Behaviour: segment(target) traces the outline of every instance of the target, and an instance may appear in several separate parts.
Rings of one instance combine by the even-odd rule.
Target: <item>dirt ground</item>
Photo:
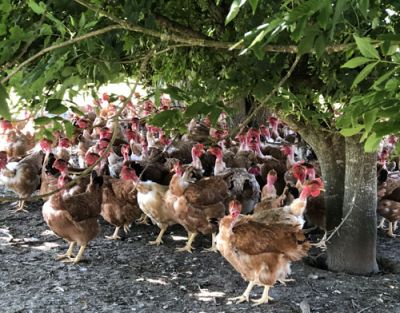
[[[111,235],[114,229],[101,220],[102,232],[90,245],[84,256],[85,261],[77,265],[65,264],[55,260],[56,254],[66,252],[67,244],[52,233],[43,220],[41,213],[41,201],[28,206],[29,213],[14,213],[12,204],[0,205],[0,312],[227,312],[359,312],[400,312],[400,274],[385,272],[369,277],[365,277],[334,273],[313,267],[304,261],[295,263],[292,267],[294,282],[290,282],[285,286],[277,284],[269,293],[275,299],[268,304],[253,308],[249,303],[236,305],[230,304],[227,298],[240,295],[248,285],[218,253],[201,253],[202,249],[211,245],[210,238],[199,236],[196,240],[193,254],[176,252],[174,248],[183,246],[186,234],[180,226],[171,227],[164,238],[164,245],[158,247],[147,245],[148,241],[156,237],[158,230],[156,226],[133,225],[130,233],[118,241],[105,240],[104,235]],[[400,238],[389,239],[379,232],[378,255],[392,261],[400,261]],[[261,296],[262,288],[257,286],[250,295],[253,299]]]

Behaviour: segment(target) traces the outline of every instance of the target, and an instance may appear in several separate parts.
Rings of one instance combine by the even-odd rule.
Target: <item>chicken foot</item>
[[[112,236],[105,236],[106,239],[111,240],[117,240],[122,238],[118,235],[120,229],[119,225],[118,227],[116,227],[114,232]]]
[[[389,226],[388,230],[387,235],[392,238],[396,237],[396,236],[393,232],[393,222],[389,222]]]
[[[56,260],[71,259],[75,258],[74,257],[73,253],[73,249],[75,244],[75,242],[70,242],[69,247],[66,253],[64,254],[57,255],[57,256]]]
[[[253,306],[257,306],[266,303],[268,303],[269,300],[273,300],[274,299],[267,294],[269,294],[269,290],[271,286],[265,285],[264,288],[263,293],[260,299],[254,300],[251,301],[254,302]]]
[[[66,263],[71,263],[75,264],[79,263],[81,259],[83,254],[86,247],[86,245],[82,245],[79,250],[78,253],[75,258],[71,259],[67,259],[62,261]]]
[[[212,246],[209,248],[207,248],[202,251],[203,253],[206,252],[216,252],[218,251],[216,247],[216,233],[212,233]]]
[[[20,200],[19,202],[18,200],[17,207],[14,212],[16,213],[17,212],[28,212],[28,211],[24,209],[25,201],[26,200]]]
[[[228,297],[228,301],[236,301],[236,305],[237,304],[244,302],[249,302],[249,297],[250,293],[253,288],[255,284],[253,281],[250,281],[246,289],[242,295],[237,297],[229,298]]]
[[[188,232],[188,238],[187,242],[185,246],[181,248],[177,248],[177,251],[182,252],[186,251],[190,253],[192,253],[192,244],[194,240],[197,235],[197,234],[195,231],[194,233]]]
[[[287,278],[278,280],[282,285],[286,286],[286,283],[289,282],[295,282],[295,279],[285,279]]]
[[[384,229],[385,219],[386,218],[382,218],[377,228],[380,229]]]
[[[158,236],[157,237],[155,241],[150,241],[149,244],[151,245],[155,245],[159,246],[162,242],[163,243],[162,239],[163,235],[167,229],[168,226],[164,225],[162,225]]]
[[[141,217],[138,219],[136,221],[137,224],[142,224],[149,225],[148,216],[146,214],[142,213]]]
[[[326,230],[323,237],[319,242],[315,243],[313,243],[310,245],[318,248],[322,248],[320,249],[325,250],[327,249],[326,244],[327,234]]]

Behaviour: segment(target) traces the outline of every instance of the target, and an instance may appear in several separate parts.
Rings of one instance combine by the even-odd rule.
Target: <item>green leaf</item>
[[[41,15],[46,11],[46,7],[44,3],[43,2],[37,3],[33,0],[28,0],[28,5],[32,10],[33,11],[37,14]]]
[[[310,52],[313,47],[315,37],[317,33],[315,31],[311,31],[311,32],[306,33],[305,37],[303,37],[299,44],[298,51],[298,53],[301,55]]]
[[[258,4],[258,0],[248,0],[250,5],[251,5],[253,13],[254,14],[256,10]]]
[[[368,16],[369,2],[369,0],[359,0],[359,7],[360,11],[364,17],[365,18],[369,17]]]
[[[355,40],[358,48],[363,56],[368,57],[366,58],[371,58],[379,60],[380,58],[379,54],[376,48],[371,44],[371,40],[369,38],[365,37],[359,37],[355,35],[354,36]]]
[[[46,109],[48,113],[55,114],[60,114],[64,113],[69,109],[65,106],[61,104],[62,100],[60,99],[49,99],[46,103]]]
[[[380,77],[374,82],[373,87],[377,87],[382,83],[391,77],[398,69],[399,68],[395,68],[390,71],[386,73]]]
[[[71,111],[79,116],[83,116],[84,114],[83,112],[79,110],[76,106],[70,106],[69,108]]]
[[[342,128],[344,129],[340,130],[340,134],[346,137],[349,137],[358,134],[364,127],[364,125],[359,125],[359,126],[352,128]]]
[[[67,137],[70,138],[73,136],[74,130],[75,128],[71,122],[67,120],[65,120],[63,121],[65,132]]]
[[[326,0],[323,7],[322,7],[318,16],[317,15],[317,20],[319,24],[322,29],[326,30],[328,23],[330,19],[330,15],[332,14],[332,3],[330,0]]]
[[[364,67],[364,69],[358,74],[353,83],[351,87],[352,88],[354,88],[356,86],[363,80],[368,76],[373,69],[379,62],[373,62],[375,63],[371,63]]]
[[[336,2],[334,14],[332,21],[332,25],[330,33],[330,39],[333,40],[333,36],[334,38],[336,24],[338,23],[341,16],[344,10],[347,0],[339,0]]]
[[[85,14],[83,13],[82,13],[78,24],[79,26],[79,28],[83,28],[85,26],[86,22]]]
[[[267,29],[265,29],[261,31],[252,42],[248,48],[249,49],[250,49],[264,38],[269,32],[269,30]]]
[[[315,51],[318,59],[325,53],[326,43],[325,38],[326,37],[322,34],[318,36],[318,37],[315,41],[314,47],[315,45]]]
[[[10,120],[11,118],[10,111],[7,103],[7,99],[9,98],[8,94],[6,90],[2,84],[0,84],[0,116],[4,117],[5,119]]]
[[[53,120],[51,118],[42,116],[42,117],[35,118],[34,121],[35,125],[43,125],[47,124]]]
[[[290,12],[288,20],[289,22],[293,22],[304,17],[308,17],[313,15],[316,11],[317,12],[324,7],[325,3],[324,1],[318,0],[307,0],[309,1],[305,1],[296,7]]]
[[[240,7],[244,4],[245,4],[247,0],[233,0],[232,4],[231,5],[230,10],[225,20],[225,25],[226,25],[230,22],[236,17],[239,12]]]
[[[374,109],[374,110],[369,111],[364,114],[364,120],[365,132],[369,133],[371,130],[376,120],[377,112],[378,114],[378,109]]]
[[[374,61],[373,59],[362,57],[356,57],[351,59],[341,66],[341,68],[355,68],[366,63]]]
[[[365,151],[370,153],[373,152],[377,151],[377,149],[380,143],[381,139],[381,137],[378,137],[374,131],[368,138],[365,143],[364,146]]]

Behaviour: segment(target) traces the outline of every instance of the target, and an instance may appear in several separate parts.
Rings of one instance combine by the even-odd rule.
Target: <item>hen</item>
[[[178,164],[176,173],[170,184],[166,199],[167,205],[173,208],[178,222],[185,228],[188,233],[188,240],[185,246],[177,251],[186,251],[191,252],[192,248],[192,243],[199,231],[203,234],[212,234],[212,247],[208,250],[215,251],[215,235],[217,230],[217,226],[216,222],[224,216],[225,210],[225,203],[230,195],[227,183],[225,181],[226,177],[220,176],[207,177],[195,182],[190,182],[189,177],[193,169],[192,167],[187,168],[183,176]]]
[[[141,216],[141,211],[138,207],[137,203],[135,186],[138,181],[136,174],[133,169],[130,169],[124,166],[121,171],[121,179],[110,178],[105,181],[102,191],[102,196],[101,215],[105,220],[116,227],[113,236],[106,236],[106,238],[111,240],[116,239],[121,239],[118,235],[119,229],[123,226],[125,233],[127,233],[132,222]]]
[[[41,170],[45,155],[42,151],[37,151],[27,156],[18,162],[11,162],[5,165],[3,164],[4,167],[1,172],[0,177],[0,181],[5,184],[6,187],[11,190],[18,194],[19,197],[24,198],[28,197],[39,187],[40,181],[40,176]],[[25,200],[20,200],[16,211],[27,211],[24,208]]]
[[[54,233],[68,241],[70,245],[66,253],[58,256],[58,259],[67,262],[78,263],[81,259],[88,242],[96,237],[100,230],[98,220],[101,210],[103,177],[97,176],[94,171],[85,192],[76,194],[72,194],[67,190],[63,190],[51,196],[43,205],[42,212],[44,219],[47,224]],[[63,187],[68,180],[68,176],[60,176],[59,181],[59,187]],[[78,254],[73,259],[73,248],[76,243],[80,246]]]
[[[173,209],[171,206],[167,206],[165,200],[165,195],[168,190],[168,186],[164,186],[157,183],[150,181],[146,182],[139,182],[137,185],[137,201],[140,208],[151,220],[155,224],[160,228],[160,232],[155,241],[149,241],[150,244],[160,245],[163,241],[162,240],[163,235],[166,231],[167,227],[178,223]]]
[[[266,223],[255,219],[250,216],[240,216],[241,206],[240,202],[233,200],[230,204],[230,215],[223,218],[220,223],[217,239],[217,248],[228,262],[240,273],[245,280],[249,281],[249,285],[241,296],[228,299],[240,303],[249,300],[249,295],[254,285],[260,285],[265,287],[261,298],[253,301],[258,305],[265,303],[272,299],[269,295],[269,289],[279,280],[284,282],[286,277],[290,272],[290,262],[299,260],[306,255],[310,245],[305,240],[304,234],[298,226],[282,223],[278,220],[273,223]]]

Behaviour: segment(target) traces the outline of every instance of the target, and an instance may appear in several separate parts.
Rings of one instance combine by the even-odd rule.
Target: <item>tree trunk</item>
[[[376,155],[373,153],[365,153],[363,144],[359,142],[359,136],[345,138],[345,154],[346,158],[345,165],[345,170],[343,212],[343,217],[347,218],[333,237],[328,244],[327,255],[328,253],[327,265],[330,270],[359,274],[368,274],[378,271],[376,259],[376,239],[377,235],[376,226],[376,204],[377,200],[376,189]]]
[[[326,230],[329,231],[333,229],[340,224],[343,214],[343,203],[345,180],[345,142],[344,137],[338,134],[334,134],[324,138],[324,140],[319,142],[319,146],[314,149],[319,161],[325,185],[325,191],[324,195],[326,212]]]

